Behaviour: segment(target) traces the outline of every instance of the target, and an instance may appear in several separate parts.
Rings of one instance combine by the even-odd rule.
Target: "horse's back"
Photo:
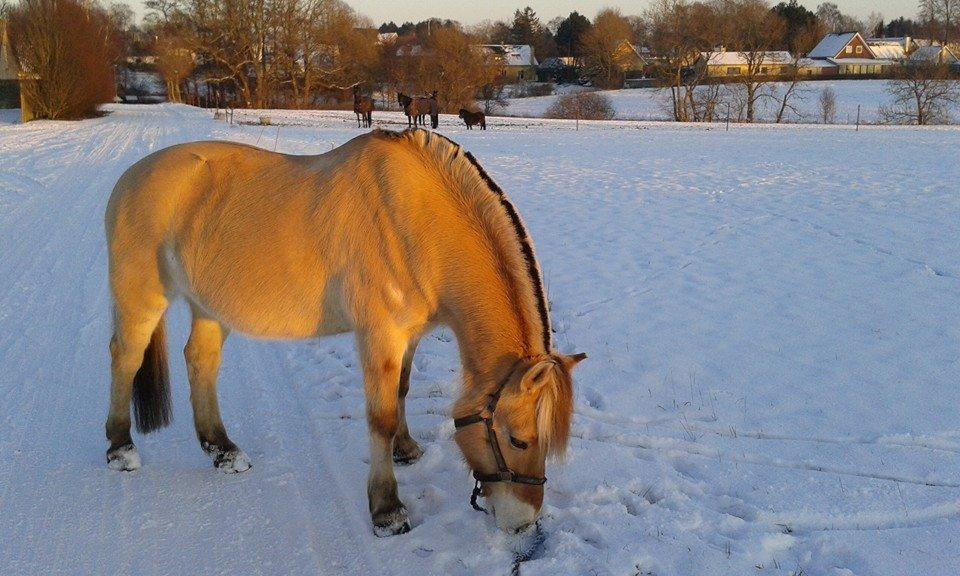
[[[406,200],[394,192],[398,184],[410,191],[413,182],[403,177],[388,185],[384,172],[418,172],[410,163],[419,161],[415,146],[404,145],[411,140],[374,131],[321,156],[286,156],[239,144],[216,142],[200,142],[175,146],[152,154],[129,169],[116,185],[107,214],[107,232],[111,247],[111,274],[156,269],[165,293],[183,294],[225,323],[245,333],[267,337],[308,337],[320,331],[341,331],[348,328],[344,319],[349,313],[333,290],[369,282],[382,258],[383,213],[411,213]],[[382,277],[384,286],[395,279]]]

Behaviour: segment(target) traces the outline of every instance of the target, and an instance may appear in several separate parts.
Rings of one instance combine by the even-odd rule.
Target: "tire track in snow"
[[[758,440],[785,441],[820,444],[855,445],[871,445],[922,449],[960,454],[960,445],[938,436],[904,434],[896,435],[854,436],[806,436],[750,430],[740,430],[732,427],[728,428],[707,425],[701,423],[717,421],[711,416],[681,415],[682,420],[671,416],[655,418],[641,418],[611,414],[581,403],[575,410],[578,415],[599,423],[622,426],[627,425],[644,427],[655,426],[663,426],[681,430],[690,430],[710,433],[725,438],[746,438]]]
[[[807,460],[799,462],[763,456],[745,452],[729,452],[670,437],[662,437],[632,434],[594,434],[582,430],[580,437],[586,440],[610,443],[632,448],[638,448],[671,454],[676,452],[723,461],[740,462],[740,463],[819,472],[936,487],[960,488],[960,479],[929,476],[925,477],[878,472],[831,464],[823,464]]]

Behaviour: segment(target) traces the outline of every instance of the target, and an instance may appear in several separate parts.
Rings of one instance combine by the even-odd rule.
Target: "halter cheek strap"
[[[545,484],[547,477],[537,477],[518,474],[509,468],[502,453],[494,427],[493,418],[500,396],[508,381],[510,374],[508,374],[490,396],[490,400],[483,411],[459,418],[454,419],[455,428],[459,429],[473,424],[484,423],[487,434],[487,439],[497,466],[497,472],[489,474],[473,470],[473,476],[476,482],[471,495],[470,504],[476,510],[486,512],[484,508],[476,502],[481,493],[481,483],[506,482],[538,486]]]

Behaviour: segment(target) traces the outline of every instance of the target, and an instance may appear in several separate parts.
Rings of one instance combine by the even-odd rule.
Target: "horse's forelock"
[[[564,366],[558,363],[553,370],[554,380],[544,386],[538,401],[537,412],[538,441],[547,451],[549,455],[561,457],[565,454],[568,443],[573,411],[573,385],[571,376]]]

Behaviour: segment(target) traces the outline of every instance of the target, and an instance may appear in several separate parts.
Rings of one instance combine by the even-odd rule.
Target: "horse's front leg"
[[[368,501],[375,534],[380,537],[400,534],[410,531],[410,526],[406,509],[400,500],[393,468],[393,442],[399,428],[398,395],[402,364],[407,345],[405,338],[388,330],[381,330],[375,333],[358,333],[358,348],[363,368],[367,415],[370,438],[370,468],[368,482]]]

